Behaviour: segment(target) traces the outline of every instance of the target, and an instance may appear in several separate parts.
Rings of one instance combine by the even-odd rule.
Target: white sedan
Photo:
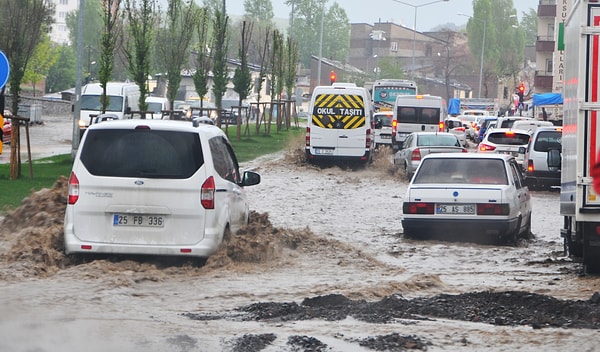
[[[463,239],[473,242],[513,243],[519,237],[526,238],[530,236],[532,207],[530,193],[525,184],[521,169],[514,157],[502,154],[450,153],[426,155],[422,161],[407,189],[404,199],[402,224],[405,236],[414,238]]]

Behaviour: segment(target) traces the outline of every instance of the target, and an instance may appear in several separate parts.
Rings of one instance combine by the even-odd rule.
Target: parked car
[[[514,156],[519,165],[523,165],[523,161],[525,149],[527,146],[532,134],[524,130],[514,130],[510,128],[495,128],[489,131],[481,142],[478,147],[479,152],[487,153],[491,152],[493,153],[508,154]]]
[[[405,236],[413,238],[460,239],[479,242],[513,242],[519,237],[530,237],[532,210],[530,192],[524,182],[522,172],[514,157],[502,154],[452,153],[425,155],[408,187],[404,198],[402,224]]]
[[[185,256],[204,259],[215,253],[225,237],[249,222],[249,207],[244,187],[259,184],[261,175],[250,171],[241,174],[234,151],[223,131],[215,126],[203,125],[195,127],[189,121],[127,119],[108,121],[91,125],[84,135],[75,157],[68,183],[68,196],[64,224],[64,241],[66,254],[98,253]]]
[[[380,112],[374,113],[373,117],[375,126],[374,130],[374,134],[375,142],[376,147],[381,145],[388,146],[392,146],[392,127],[393,111],[386,111],[384,112]]]
[[[529,142],[524,155],[523,167],[525,168],[526,182],[529,187],[533,189],[540,188],[550,188],[560,186],[561,182],[561,175],[562,131],[562,127],[538,127]]]
[[[420,163],[423,157],[431,153],[466,153],[467,149],[462,146],[456,135],[446,132],[413,132],[407,136],[399,151],[395,153],[393,160],[394,169],[403,169],[406,177],[409,181]]]
[[[445,131],[456,135],[460,142],[462,146],[467,147],[467,136],[466,127],[467,123],[465,123],[461,120],[457,118],[448,118],[444,120]]]

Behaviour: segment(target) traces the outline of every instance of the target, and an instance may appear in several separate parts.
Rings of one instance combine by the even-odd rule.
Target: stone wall
[[[72,108],[72,104],[70,101],[60,100],[52,100],[40,98],[30,97],[20,97],[20,106],[23,106],[24,108],[28,107],[32,105],[41,105],[41,120],[43,121],[44,116],[56,116],[73,115]],[[12,106],[12,98],[6,95],[5,107],[10,110]],[[24,116],[21,112],[19,116],[28,117],[30,116]]]

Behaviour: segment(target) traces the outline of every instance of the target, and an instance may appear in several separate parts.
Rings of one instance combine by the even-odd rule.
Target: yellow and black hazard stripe
[[[362,95],[340,94],[319,94],[315,99],[312,115],[312,123],[317,126],[324,128],[339,129],[352,129],[361,127],[365,125],[365,116],[366,114]]]

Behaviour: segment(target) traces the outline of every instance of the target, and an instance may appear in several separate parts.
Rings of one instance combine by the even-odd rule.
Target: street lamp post
[[[485,47],[486,33],[487,21],[470,16],[462,13],[457,13],[460,15],[468,17],[474,20],[482,22],[484,26],[482,41],[481,57],[480,62],[479,86],[478,91],[478,98],[482,97],[481,96],[482,85],[483,69],[484,57]]]
[[[413,34],[413,38],[412,57],[411,78],[414,79],[415,59],[416,34],[417,12],[417,8],[441,2],[446,2],[450,0],[438,0],[423,4],[418,5],[414,5],[400,0],[391,0],[414,8],[414,13]]]

